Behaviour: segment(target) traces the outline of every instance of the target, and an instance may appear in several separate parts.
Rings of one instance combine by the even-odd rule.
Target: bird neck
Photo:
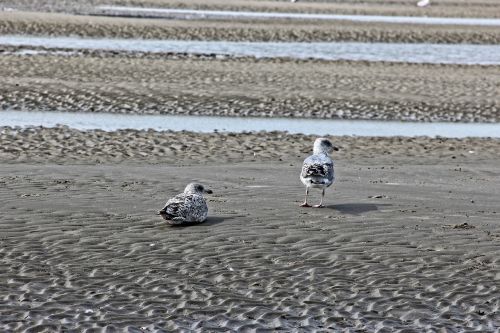
[[[185,191],[184,194],[189,195],[187,194],[192,195],[200,195],[204,194],[198,191],[191,190],[189,191]]]
[[[328,156],[328,153],[325,151],[319,148],[317,149],[313,149],[313,154],[316,155],[323,154],[327,156]]]

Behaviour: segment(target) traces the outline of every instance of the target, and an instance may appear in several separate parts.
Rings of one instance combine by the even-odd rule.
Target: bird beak
[[[208,194],[213,194],[213,191],[209,189],[206,189],[204,192]]]
[[[335,151],[339,151],[339,148],[335,146],[333,146],[333,150]]]

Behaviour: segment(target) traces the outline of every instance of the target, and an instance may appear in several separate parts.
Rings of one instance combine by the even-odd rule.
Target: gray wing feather
[[[328,179],[329,181],[333,181],[334,177],[334,163],[332,159],[324,154],[318,155],[312,155],[305,159],[303,165],[301,175],[304,178],[315,177],[319,177]]]
[[[162,210],[165,214],[167,218],[172,219],[178,217],[184,217],[184,202],[185,196],[184,194],[180,194],[168,200]]]
[[[180,194],[169,200],[168,200],[165,206],[162,210],[167,220],[172,220],[188,222],[201,222],[205,220],[208,212],[208,208],[205,200],[202,195],[192,194]]]

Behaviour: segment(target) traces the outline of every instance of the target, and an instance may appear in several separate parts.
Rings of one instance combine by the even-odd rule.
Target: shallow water
[[[468,64],[496,65],[500,64],[500,45],[439,44],[372,43],[346,42],[318,42],[314,43],[286,42],[238,42],[216,41],[186,41],[164,40],[120,39],[99,39],[68,37],[46,37],[6,35],[0,37],[0,45],[41,47],[54,48],[112,50],[161,53],[166,52],[201,54],[215,54],[233,56],[249,56],[261,58],[287,57],[301,59],[310,59],[339,60],[406,62],[419,63]]]
[[[59,124],[82,130],[99,129],[107,131],[112,131],[120,129],[136,129],[140,130],[153,129],[159,131],[170,130],[179,131],[184,130],[198,132],[211,132],[215,131],[228,132],[269,131],[287,131],[291,133],[299,133],[315,135],[345,135],[368,136],[437,136],[458,138],[465,137],[500,137],[500,123],[422,123],[416,122],[344,120],[317,119],[230,117],[147,115],[130,115],[103,113],[70,113],[48,112],[0,111],[0,126],[35,126],[54,127]]]
[[[22,49],[21,50],[11,51],[6,51],[0,54],[9,55],[19,55],[23,56],[28,55],[46,55],[65,56],[72,56],[77,55],[82,53],[75,51],[60,51],[44,50]]]
[[[435,17],[395,16],[367,15],[348,15],[326,14],[293,13],[279,12],[258,12],[236,11],[195,10],[187,9],[157,8],[132,7],[115,6],[99,6],[95,9],[119,15],[122,14],[140,14],[148,16],[170,16],[188,19],[213,18],[213,19],[224,18],[272,19],[323,20],[367,22],[398,23],[440,25],[462,25],[485,26],[500,26],[500,19],[478,18]]]

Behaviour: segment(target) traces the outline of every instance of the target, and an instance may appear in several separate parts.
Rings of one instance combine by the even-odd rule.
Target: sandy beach
[[[244,116],[269,116],[426,121],[494,122],[500,120],[500,110],[498,65],[441,65],[380,62],[277,59],[235,58],[210,54],[198,55],[167,53],[160,54],[111,51],[71,50],[16,46],[0,46],[0,109],[201,115]],[[191,40],[205,40],[297,42],[352,41],[360,42],[500,44],[500,29],[493,26],[432,25],[380,23],[277,20],[190,20],[103,16],[96,8],[102,4],[153,7],[201,9],[385,15],[443,16],[495,18],[494,1],[442,1],[425,9],[390,1],[328,3],[260,1],[125,1],[103,2],[97,0],[80,2],[43,0],[35,3],[28,1],[3,1],[0,13],[0,33],[22,35]],[[32,50],[50,52],[39,55],[29,54]],[[58,56],[50,51],[63,51]]]
[[[315,136],[277,132],[229,133],[199,133],[166,131],[166,132],[127,130],[108,132],[99,130],[81,131],[62,126],[57,128],[20,128],[0,127],[0,159],[7,163],[23,163],[90,164],[140,163],[153,164],[162,163],[178,165],[256,162],[270,162],[293,161],[300,163],[311,151]],[[439,164],[439,160],[469,163],[496,160],[500,151],[500,139],[484,138],[467,138],[461,139],[418,137],[365,137],[344,136],[332,138],[341,151],[334,153],[340,159],[353,159],[358,163],[382,162],[393,157],[401,161],[406,158],[410,164],[419,159],[421,163]]]
[[[341,1],[333,0],[314,1],[302,0],[296,3],[288,1],[257,0],[129,0],[40,0],[35,2],[28,0],[2,0],[0,8],[8,8],[20,10],[29,10],[47,12],[79,13],[84,14],[96,12],[95,7],[103,5],[112,6],[131,6],[155,8],[168,8],[208,10],[252,11],[265,12],[329,13],[369,15],[394,15],[417,16],[458,17],[500,17],[500,13],[495,11],[498,4],[495,0],[449,0],[431,1],[432,5],[425,8],[418,8],[415,1],[379,0],[362,1],[356,0],[345,0]]]
[[[61,36],[70,35],[86,37],[200,40],[261,41],[285,42],[290,41],[307,42],[350,41],[373,42],[432,43],[499,44],[500,34],[498,27],[479,26],[473,28],[465,26],[416,25],[351,22],[347,21],[336,24],[326,21],[293,21],[259,20],[255,21],[241,20],[198,20],[142,19],[80,15],[68,13],[43,13],[27,11],[21,12],[0,12],[0,34],[24,34]]]
[[[241,116],[285,116],[327,118],[435,121],[491,122],[500,120],[500,103],[498,66],[444,65],[340,61],[308,61],[285,59],[270,60],[250,58],[237,59],[169,54],[133,54],[121,52],[86,51],[80,54],[65,56],[49,55],[17,55],[7,54],[0,56],[0,73],[3,83],[0,87],[0,108],[20,110],[41,110],[198,115]],[[4,47],[5,51],[13,52],[19,48]]]
[[[500,175],[498,164],[499,140],[386,139],[331,138],[341,149],[336,158],[337,183],[327,193],[325,209],[298,208],[305,190],[298,179],[302,158],[308,154],[312,137],[275,134],[241,135],[201,135],[146,132],[98,133],[89,134],[63,129],[3,130],[1,137],[11,151],[2,144],[0,187],[2,246],[1,292],[4,304],[0,309],[2,330],[19,332],[27,329],[44,332],[125,330],[136,332],[296,331],[395,332],[463,332],[468,331],[497,332],[500,326],[498,293],[500,229],[498,192]],[[167,226],[155,212],[165,201],[194,179],[214,189],[214,195],[207,196],[211,215],[206,223],[183,228]],[[183,144],[175,155],[160,157],[153,151],[176,144],[163,142],[169,138]],[[121,153],[125,144],[129,146],[127,158],[97,162],[103,152]],[[101,139],[108,147],[93,145]],[[143,145],[147,138],[160,141]],[[319,193],[314,192],[311,200],[319,200]]]
[[[0,332],[8,332],[400,332],[500,332],[500,139],[478,138],[329,136],[340,150],[334,154],[337,181],[326,193],[324,209],[300,208],[305,190],[299,179],[303,159],[311,153],[314,136],[281,132],[222,133],[158,132],[151,130],[83,131],[61,126],[53,128],[29,127],[0,127]],[[3,110],[197,115],[400,120],[411,121],[500,122],[499,66],[418,64],[381,62],[238,58],[208,55],[55,49],[24,46],[0,46],[0,117]],[[423,9],[399,0],[298,2],[254,0],[118,0],[54,1],[0,0],[0,34],[195,40],[268,41],[336,41],[499,44],[499,27],[479,27],[341,22],[246,20],[188,20],[98,16],[97,5],[119,5],[199,9],[355,14],[499,18],[497,0],[440,0]],[[168,226],[156,212],[191,181],[198,181],[215,192],[207,197],[209,216],[205,223],[181,227]],[[321,194],[313,190],[310,201],[316,204]]]

